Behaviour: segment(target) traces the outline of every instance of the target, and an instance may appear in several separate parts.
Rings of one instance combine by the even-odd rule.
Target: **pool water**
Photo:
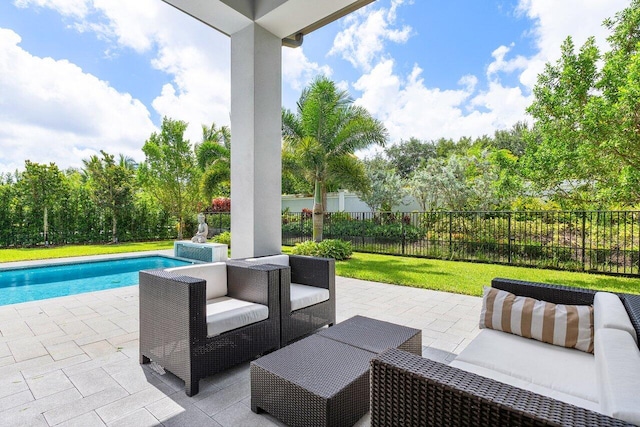
[[[138,284],[138,272],[142,270],[182,266],[192,264],[191,262],[162,256],[148,256],[144,257],[124,258],[79,263],[50,265],[30,268],[0,269],[0,305],[4,305],[76,294],[93,291],[129,286]]]

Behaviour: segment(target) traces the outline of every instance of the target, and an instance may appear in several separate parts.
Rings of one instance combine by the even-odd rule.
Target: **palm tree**
[[[203,135],[202,142],[196,145],[195,150],[197,162],[199,167],[203,173],[200,184],[201,192],[209,202],[220,190],[221,185],[229,185],[230,181],[230,153],[231,149],[230,140],[230,127],[224,126],[217,128],[215,123],[212,123],[211,127],[202,126]]]
[[[288,110],[283,110],[283,150],[294,158],[306,177],[314,186],[313,237],[315,241],[321,241],[327,188],[341,186],[355,190],[366,191],[368,181],[362,164],[355,155],[355,151],[366,148],[373,144],[384,145],[387,137],[387,131],[381,122],[371,117],[367,110],[360,106],[354,105],[353,100],[346,91],[339,90],[334,82],[323,76],[315,79],[308,88],[303,91],[297,104],[297,115]]]

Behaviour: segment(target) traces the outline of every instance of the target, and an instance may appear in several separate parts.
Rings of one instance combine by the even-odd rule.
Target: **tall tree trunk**
[[[112,220],[112,243],[116,244],[117,242],[118,244],[117,233],[117,219],[115,211],[113,211]]]
[[[322,200],[321,183],[316,179],[315,186],[314,198],[313,215],[313,237],[314,241],[318,242],[322,241],[323,227],[323,218],[324,216]]]
[[[183,238],[183,233],[184,223],[182,215],[179,215],[178,235],[177,239],[180,240],[184,239]]]
[[[45,246],[49,246],[48,235],[48,210],[46,205],[44,208],[44,215],[43,222],[44,230],[43,228]]]

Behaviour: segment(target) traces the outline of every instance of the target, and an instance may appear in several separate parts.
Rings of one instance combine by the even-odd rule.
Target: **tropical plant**
[[[322,240],[322,230],[327,188],[333,186],[340,186],[355,190],[365,190],[368,184],[363,166],[354,154],[355,151],[366,148],[373,144],[384,145],[388,134],[382,123],[371,116],[363,107],[354,105],[353,100],[346,91],[339,90],[334,82],[323,76],[317,78],[303,91],[297,104],[297,113],[285,109],[282,116],[283,128],[284,150],[293,154],[308,181],[314,185],[314,219],[313,238],[317,241]]]
[[[200,184],[201,191],[206,200],[210,200],[217,195],[229,195],[231,169],[230,159],[231,153],[231,137],[229,127],[225,126],[217,128],[215,122],[209,127],[202,125],[202,142],[195,145],[195,152],[198,165],[202,174]]]

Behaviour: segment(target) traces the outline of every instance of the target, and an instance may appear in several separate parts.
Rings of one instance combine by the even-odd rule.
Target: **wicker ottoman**
[[[395,348],[421,356],[422,354],[422,347],[421,330],[403,326],[362,316],[355,316],[330,328],[323,329],[316,334],[372,352],[379,354],[390,348]]]
[[[322,331],[265,356],[251,363],[251,409],[257,413],[263,410],[291,426],[353,426],[369,409],[370,361],[379,353],[391,347],[399,348],[421,355],[421,331],[360,316],[356,316],[335,326]]]

